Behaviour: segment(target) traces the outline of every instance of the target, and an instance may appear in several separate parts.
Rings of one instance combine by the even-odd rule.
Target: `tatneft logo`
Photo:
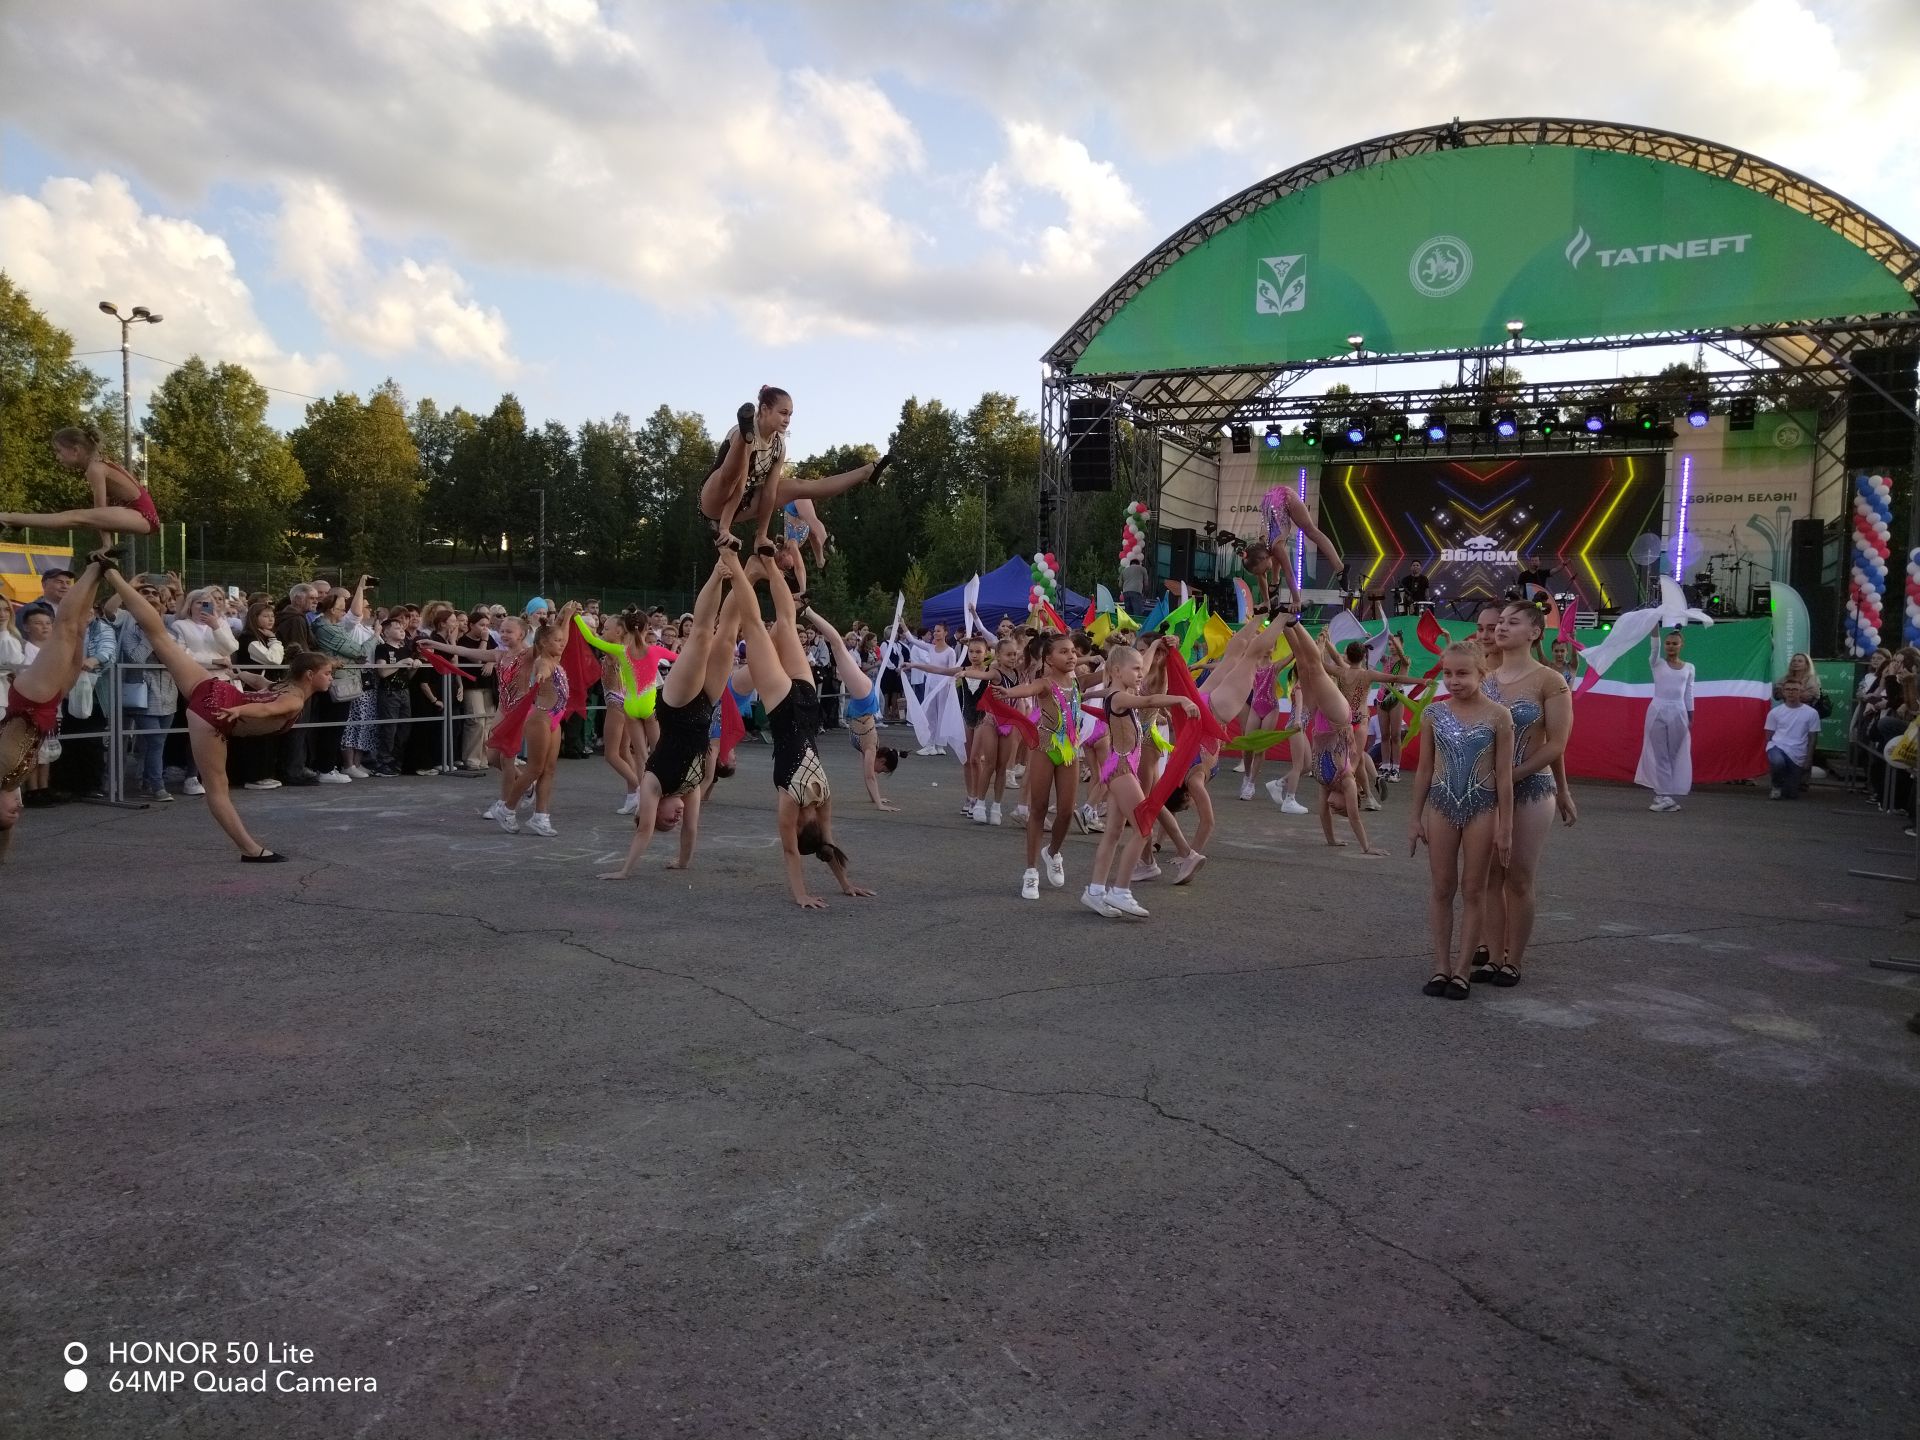
[[[1438,235],[1428,239],[1417,248],[1409,263],[1409,280],[1418,292],[1431,298],[1443,298],[1457,292],[1468,282],[1473,270],[1473,254],[1464,241],[1452,235]]]
[[[1518,565],[1517,551],[1500,549],[1493,538],[1485,536],[1474,536],[1465,540],[1460,547],[1443,549],[1440,553],[1440,559],[1444,562]]]
[[[1294,275],[1293,271],[1300,267],[1304,257],[1300,255],[1265,257],[1259,262],[1272,276],[1256,275],[1256,313],[1279,316],[1304,310],[1306,303],[1306,277],[1304,272]]]
[[[1602,268],[1718,257],[1726,253],[1743,254],[1753,234],[1745,234],[1692,238],[1671,242],[1613,248],[1597,246],[1582,226],[1563,251],[1570,265],[1577,269],[1590,252]]]

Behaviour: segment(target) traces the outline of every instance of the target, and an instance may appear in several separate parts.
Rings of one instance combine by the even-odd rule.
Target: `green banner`
[[[1154,278],[1097,333],[1074,367],[1081,374],[1304,361],[1348,353],[1348,336],[1359,333],[1370,351],[1393,353],[1497,345],[1508,341],[1507,321],[1521,320],[1527,339],[1554,340],[1910,311],[1914,302],[1882,264],[1816,220],[1726,179],[1649,158],[1555,146],[1503,146],[1444,151],[1395,160],[1339,176],[1278,200],[1222,231]]]

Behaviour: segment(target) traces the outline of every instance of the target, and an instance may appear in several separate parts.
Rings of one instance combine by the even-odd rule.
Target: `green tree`
[[[62,427],[92,423],[100,430],[111,454],[120,455],[118,393],[105,394],[102,380],[73,359],[72,337],[49,322],[4,271],[0,271],[0,509],[40,511],[67,508],[82,501],[74,477],[57,466],[50,447],[51,434]]]
[[[586,421],[580,428],[577,446],[577,490],[572,502],[580,533],[580,543],[587,551],[587,574],[604,584],[637,573],[636,563],[644,528],[638,524],[640,480],[636,441],[627,415],[615,414],[610,421]]]
[[[293,553],[293,529],[307,481],[286,440],[266,422],[267,392],[244,367],[226,362],[210,367],[196,355],[169,374],[152,395],[146,419],[148,482],[164,517],[207,527],[209,539],[226,557],[284,561]]]
[[[478,426],[479,418],[458,405],[443,413],[431,398],[420,399],[407,421],[419,457],[423,484],[422,513],[425,525],[434,535],[455,540],[457,556],[457,508],[453,491],[452,462],[457,445]]]
[[[553,590],[576,583],[585,573],[590,535],[579,492],[579,470],[572,432],[562,423],[550,420],[529,436],[527,482],[516,491],[516,522],[513,533],[525,533],[531,546],[541,543],[541,496],[545,498],[544,536],[546,584]]]
[[[635,433],[638,522],[644,533],[636,549],[642,573],[664,588],[697,589],[711,569],[714,543],[698,508],[699,491],[714,462],[715,446],[700,415],[659,406]]]
[[[511,529],[516,515],[516,492],[525,487],[529,466],[527,425],[524,411],[514,394],[503,395],[496,407],[455,443],[448,469],[448,533],[458,546],[464,541],[477,553],[495,554],[502,535],[506,536],[509,577],[513,578],[516,549],[524,551],[524,533],[517,544]]]
[[[984,559],[976,555],[977,567],[990,571],[1012,554],[1025,554],[1030,549],[1038,500],[1038,479],[1042,441],[1038,418],[1021,408],[1014,396],[988,391],[967,413],[960,425],[960,455],[965,489],[984,496],[988,518]]]
[[[421,500],[426,486],[398,387],[389,380],[366,401],[345,392],[308,404],[304,423],[289,440],[309,484],[306,513],[311,530],[323,535],[345,573],[408,569],[417,559]]]

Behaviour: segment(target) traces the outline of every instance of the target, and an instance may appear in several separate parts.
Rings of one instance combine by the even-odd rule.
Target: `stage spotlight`
[[[1356,417],[1346,423],[1345,437],[1349,445],[1358,446],[1364,444],[1367,438],[1367,427],[1365,421]]]
[[[1711,412],[1709,402],[1701,397],[1689,397],[1684,413],[1688,423],[1692,428],[1704,428],[1709,422]]]
[[[1388,442],[1397,446],[1403,444],[1406,437],[1408,425],[1407,417],[1403,414],[1395,414],[1387,418],[1385,429]]]
[[[1284,436],[1283,427],[1273,424],[1268,424],[1265,428],[1263,437],[1265,445],[1271,449],[1278,449],[1283,442]]]
[[[1319,421],[1315,420],[1306,423],[1302,428],[1302,435],[1305,445],[1309,448],[1314,448],[1319,445],[1322,433],[1322,427]]]
[[[1251,443],[1251,427],[1244,425],[1232,425],[1229,430],[1231,452],[1238,454],[1250,453]]]
[[[1424,427],[1427,438],[1432,443],[1444,443],[1448,436],[1448,427],[1444,416],[1436,412],[1429,415],[1426,419]]]
[[[1548,407],[1541,410],[1538,423],[1540,433],[1545,437],[1551,437],[1559,427],[1560,419],[1557,408]]]
[[[1750,431],[1754,429],[1756,414],[1756,398],[1751,394],[1744,394],[1733,397],[1729,405],[1729,422],[1728,427],[1730,431]]]
[[[1516,413],[1511,409],[1502,409],[1495,418],[1494,427],[1496,435],[1502,439],[1513,439],[1518,434],[1519,424]]]
[[[1641,406],[1636,413],[1636,422],[1639,428],[1644,432],[1652,431],[1659,422],[1660,418],[1658,411],[1653,406]]]
[[[1587,408],[1584,419],[1584,427],[1589,434],[1597,434],[1605,428],[1610,418],[1610,407],[1603,405],[1594,405]]]

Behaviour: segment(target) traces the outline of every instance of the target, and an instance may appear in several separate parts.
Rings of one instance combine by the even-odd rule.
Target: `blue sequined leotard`
[[[1528,698],[1506,700],[1495,677],[1489,675],[1482,683],[1482,694],[1508,707],[1514,723],[1514,764],[1516,768],[1525,761],[1534,731],[1541,723],[1545,711],[1538,701]],[[1556,793],[1557,787],[1550,766],[1514,783],[1514,804],[1518,806]]]
[[[1492,777],[1494,730],[1493,723],[1464,724],[1445,703],[1432,705],[1429,715],[1434,743],[1434,769],[1427,800],[1428,806],[1456,828],[1464,829],[1476,816],[1496,808],[1498,797]]]

